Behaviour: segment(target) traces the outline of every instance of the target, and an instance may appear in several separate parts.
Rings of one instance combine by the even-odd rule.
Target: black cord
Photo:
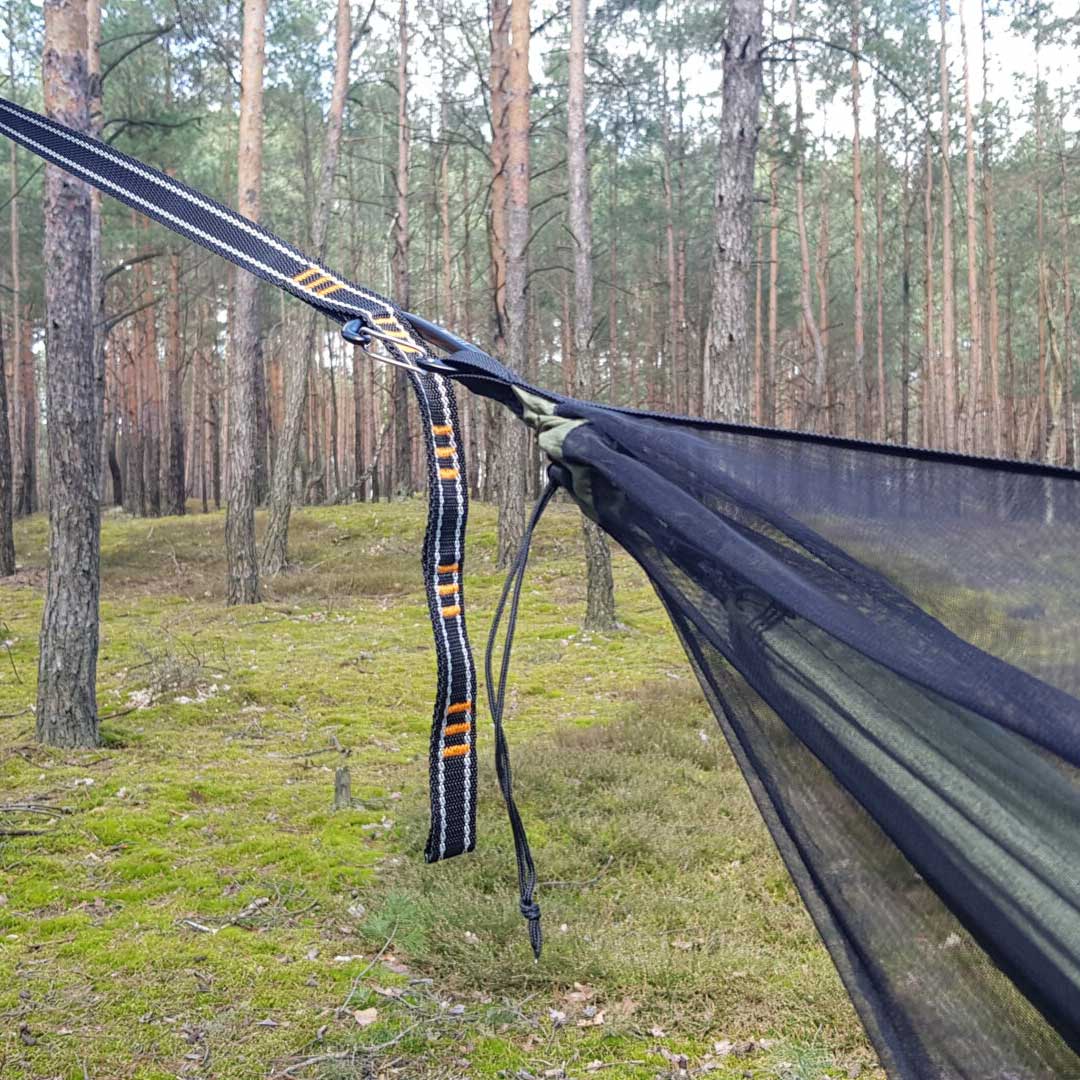
[[[512,778],[509,751],[503,724],[506,687],[521,591],[533,533],[543,513],[559,485],[549,472],[549,480],[536,505],[526,528],[521,546],[507,576],[499,602],[496,608],[485,652],[485,674],[487,695],[494,728],[496,772],[513,833],[518,876],[521,913],[528,923],[529,940],[535,957],[539,959],[542,947],[541,910],[534,898],[537,877],[525,830],[512,793]],[[492,675],[492,665],[496,636],[509,596],[510,606],[497,686]]]

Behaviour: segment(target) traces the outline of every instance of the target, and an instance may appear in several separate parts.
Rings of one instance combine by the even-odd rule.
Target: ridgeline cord
[[[549,480],[534,509],[526,528],[520,548],[507,576],[494,616],[486,647],[484,660],[486,689],[494,728],[496,772],[513,834],[518,876],[521,914],[527,920],[529,938],[535,959],[539,960],[542,948],[541,911],[534,897],[537,881],[536,872],[524,826],[513,796],[510,757],[503,722],[506,688],[521,591],[533,533],[543,513],[560,484],[549,469]],[[509,596],[510,604],[502,651],[498,684],[494,681],[492,671],[496,637]]]

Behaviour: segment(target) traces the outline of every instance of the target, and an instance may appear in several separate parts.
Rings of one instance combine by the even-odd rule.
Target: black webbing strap
[[[0,132],[29,150],[179,234],[299,298],[340,324],[359,320],[407,372],[417,398],[428,462],[429,504],[423,555],[423,571],[438,663],[438,685],[430,743],[431,827],[425,855],[432,862],[474,849],[475,842],[476,764],[475,737],[476,674],[466,628],[463,588],[464,538],[468,507],[467,476],[453,386],[448,380],[421,368],[416,361],[429,358],[426,346],[393,302],[338,275],[252,221],[178,181],[93,138],[0,98]]]

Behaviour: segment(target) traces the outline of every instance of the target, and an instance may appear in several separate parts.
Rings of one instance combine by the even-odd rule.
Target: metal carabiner
[[[403,361],[395,357],[386,349],[381,353],[372,352],[372,344],[377,341],[397,346],[401,346],[401,341],[393,336],[366,323],[361,319],[354,319],[343,325],[341,332],[343,337],[349,342],[358,346],[371,357],[384,363],[418,373],[427,372],[446,374],[453,371],[451,366],[432,356],[425,356],[417,361]],[[413,317],[406,315],[406,320]]]
[[[408,362],[397,359],[387,349],[382,353],[377,353],[372,350],[373,343],[377,341],[398,344],[390,335],[367,324],[362,319],[354,319],[344,325],[341,332],[344,339],[358,346],[371,357],[387,364],[413,371],[421,371],[420,366],[414,362]]]

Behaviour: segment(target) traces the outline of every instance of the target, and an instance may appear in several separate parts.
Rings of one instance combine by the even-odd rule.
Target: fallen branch
[[[306,1058],[272,1075],[271,1080],[294,1077],[298,1071],[328,1061],[338,1061],[359,1056],[372,1056],[395,1045],[426,1021],[426,1017],[401,1030],[397,1035],[383,1043],[372,1046],[358,1047],[343,1051],[329,1052]]]
[[[0,805],[0,813],[35,813],[57,818],[70,811],[51,807],[47,807],[32,803],[9,803]]]
[[[389,949],[396,935],[397,923],[382,946],[364,970],[355,977],[349,992],[342,1004],[335,1012],[339,1016],[346,1011],[361,981],[372,969]]]
[[[538,883],[540,888],[584,888],[590,886],[599,882],[611,867],[614,861],[614,855],[609,855],[607,861],[598,873],[593,877],[589,879],[581,881],[544,881]]]

